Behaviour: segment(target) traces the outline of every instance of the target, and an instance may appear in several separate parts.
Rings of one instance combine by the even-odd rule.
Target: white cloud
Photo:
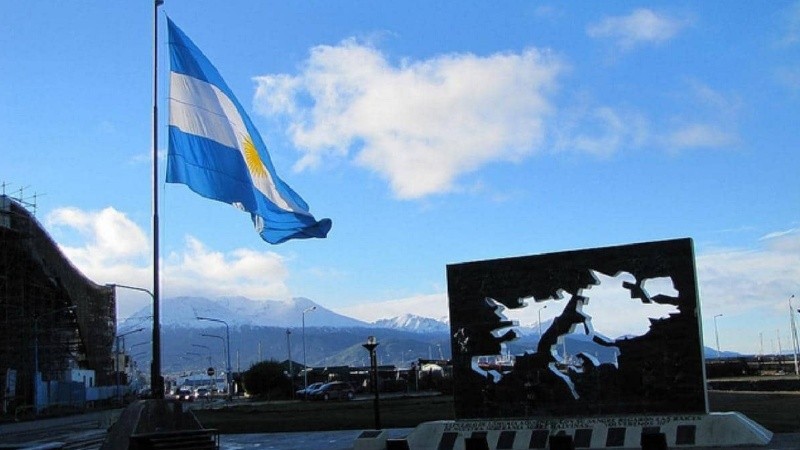
[[[676,36],[681,29],[688,25],[688,21],[674,18],[645,8],[640,8],[625,16],[607,17],[598,22],[587,27],[587,34],[594,38],[612,38],[620,49],[628,50],[642,44],[660,44],[669,40]]]
[[[739,143],[739,137],[735,131],[738,114],[741,108],[741,101],[737,96],[724,94],[696,80],[690,80],[688,89],[682,99],[685,104],[685,113],[673,119],[674,123],[665,128],[672,128],[659,138],[669,151],[677,151],[686,149],[709,148],[722,148],[734,146]]]
[[[55,210],[47,216],[46,220],[48,227],[57,228],[65,227],[79,232],[88,241],[84,247],[62,247],[66,254],[76,264],[85,266],[94,267],[147,254],[149,246],[149,240],[139,227],[122,213],[111,207],[107,207],[101,211],[87,212],[74,208],[62,208]]]
[[[760,239],[770,250],[780,252],[800,254],[800,229],[796,228],[770,233],[764,236]]]
[[[236,249],[225,253],[208,249],[202,242],[192,237],[187,237],[185,247],[161,259],[161,292],[164,297],[194,295],[212,298],[223,296],[245,296],[254,300],[287,299],[291,297],[287,282],[289,274],[283,257],[273,252]],[[98,212],[88,212],[75,208],[63,208],[55,211],[47,217],[48,228],[53,227],[58,234],[77,230],[84,242],[75,246],[59,245],[67,258],[84,274],[98,284],[122,284],[152,289],[152,257],[149,241],[142,230],[122,213],[110,207]],[[120,317],[125,317],[150,303],[148,296],[120,288],[118,292],[118,310]]]
[[[607,157],[625,148],[633,148],[641,146],[648,138],[649,133],[647,120],[638,113],[627,111],[622,111],[606,106],[600,106],[591,108],[567,110],[562,114],[561,122],[555,133],[555,149],[559,151],[575,151],[601,157]]]
[[[259,252],[247,249],[238,249],[225,253],[208,249],[204,244],[195,238],[187,237],[185,248],[178,253],[173,253],[166,259],[164,273],[165,294],[169,296],[186,295],[194,295],[212,298],[224,296],[244,296],[255,300],[278,299],[287,299],[290,295],[286,282],[289,274],[282,256],[273,252]]]
[[[784,304],[781,300],[796,292],[800,276],[800,230],[794,229],[786,232],[770,234],[761,239],[762,246],[757,249],[745,249],[737,248],[712,250],[697,257],[697,268],[703,305],[710,311],[726,311],[734,313],[740,313],[748,311],[766,313],[779,311],[783,312]]]
[[[690,148],[716,148],[730,146],[737,142],[736,136],[718,128],[715,125],[695,123],[697,124],[688,124],[671,132],[666,139],[668,148],[672,150],[678,150]]]
[[[692,97],[692,101],[702,107],[712,111],[714,115],[721,115],[727,118],[735,117],[738,112],[741,108],[741,99],[733,95],[726,95],[696,80],[689,80],[689,91]]]
[[[347,157],[352,149],[355,153],[354,161],[388,180],[397,198],[410,199],[453,190],[459,177],[489,163],[500,161],[517,161],[539,148],[544,139],[545,121],[553,111],[550,99],[563,68],[558,60],[534,48],[518,53],[500,53],[484,57],[468,54],[452,54],[421,61],[405,60],[395,66],[376,49],[348,40],[336,46],[321,46],[314,48],[303,72],[294,78],[284,75],[259,77],[255,102],[259,112],[270,115],[286,115],[291,123],[289,127],[294,144],[305,153],[296,166],[297,170],[315,166],[328,157]]]

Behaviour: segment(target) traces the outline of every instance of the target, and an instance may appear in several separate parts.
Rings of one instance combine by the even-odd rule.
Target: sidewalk
[[[0,424],[0,448],[14,448],[52,443],[98,442],[98,446],[105,437],[108,427],[115,422],[121,412],[118,408],[110,410],[97,411],[61,417]]]

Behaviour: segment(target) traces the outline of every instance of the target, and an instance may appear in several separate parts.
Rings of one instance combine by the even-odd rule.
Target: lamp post
[[[147,350],[145,350],[141,352],[134,355],[133,353],[133,349],[139,346],[150,344],[151,344],[151,341],[145,341],[138,343],[134,344],[130,347],[131,355],[131,359],[133,359],[135,364],[136,362],[135,358],[139,356],[147,354]]]
[[[124,350],[124,337],[131,334],[143,331],[145,329],[140,327],[136,329],[128,331],[124,333],[118,334],[116,337],[116,352],[115,365],[116,381],[117,399],[119,404],[122,404],[122,399],[120,387],[120,369],[119,365],[120,353],[120,342],[122,339],[123,345],[123,352]]]
[[[304,384],[304,393],[308,386],[307,379],[308,370],[307,366],[306,355],[305,332],[305,315],[307,312],[311,312],[316,310],[316,305],[311,307],[307,308],[302,311],[302,335],[303,357]]]
[[[195,356],[201,359],[202,362],[203,355],[199,353],[195,352],[186,352],[186,355]],[[181,359],[185,359],[185,360],[189,361],[189,358],[184,358],[186,357],[181,356]]]
[[[367,349],[370,355],[371,373],[371,384],[374,391],[374,411],[375,429],[380,431],[381,427],[380,423],[379,400],[378,377],[377,368],[376,349],[379,344],[374,336],[369,336],[366,343],[361,345],[366,349]]]
[[[213,367],[211,353],[210,347],[200,344],[194,344],[193,342],[192,346],[200,348],[205,348],[207,352],[208,368],[206,369],[206,373],[209,373],[209,389],[213,380],[214,389],[217,390],[217,385],[216,380],[212,378],[214,376],[210,374]]]
[[[227,353],[226,362],[227,366],[226,371],[226,380],[228,392],[228,398],[231,399],[232,395],[232,386],[230,354],[230,340],[229,327],[228,323],[220,319],[211,318],[198,316],[197,319],[200,320],[210,321],[224,324],[226,328],[226,355]]]
[[[290,340],[291,330],[286,328],[287,347],[288,359],[287,357],[288,365],[288,371],[290,379],[291,381],[293,378],[292,364],[291,353],[291,345]],[[294,390],[292,388],[292,394]]]
[[[541,323],[542,323],[541,318],[541,311],[546,308],[547,308],[547,305],[545,305],[540,308],[539,308],[537,312],[538,314],[538,326],[539,340],[543,339],[542,338],[542,334]]]
[[[792,305],[792,300],[795,295],[791,295],[788,300],[789,305],[790,321],[791,330],[792,336],[794,363],[795,371],[797,377],[800,377],[800,368],[798,364],[798,347],[800,347],[800,343],[798,341],[797,329],[794,314],[794,309]]]
[[[113,283],[106,285],[113,288],[122,288],[146,293],[150,296],[153,303],[153,311],[152,350],[152,358],[150,371],[151,385],[151,391],[154,399],[164,399],[164,385],[161,373],[160,330],[160,314],[158,302],[154,293],[147,289],[134,286]],[[154,262],[157,264],[157,257]]]
[[[720,348],[718,332],[717,323],[717,318],[723,316],[723,314],[718,314],[714,316],[715,335],[716,343],[717,358],[719,361],[720,357]]]
[[[231,360],[229,358],[230,355],[227,352],[226,347],[227,349],[225,338],[221,336],[217,335],[209,334],[201,334],[202,336],[207,337],[211,337],[216,338],[221,340],[223,344],[223,356],[227,361]],[[230,372],[230,368],[228,368],[226,372],[226,380],[228,391],[228,398],[231,399],[231,388],[230,379],[231,381]]]
[[[34,317],[34,393],[34,413],[36,416],[40,412],[39,397],[38,392],[41,375],[39,371],[38,332],[38,323],[39,319],[45,316],[53,315],[65,311],[75,310],[78,307],[73,305],[68,307],[61,308],[38,315]]]

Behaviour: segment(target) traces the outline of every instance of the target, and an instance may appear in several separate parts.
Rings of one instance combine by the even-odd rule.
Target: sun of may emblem
[[[250,136],[246,135],[244,139],[243,146],[245,162],[252,176],[260,178],[265,177],[266,173],[264,165],[256,149]]]

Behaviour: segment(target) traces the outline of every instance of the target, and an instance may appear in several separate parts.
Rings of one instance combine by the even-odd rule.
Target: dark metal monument
[[[706,393],[700,311],[691,238],[447,265],[456,420],[426,422],[416,427],[408,436],[394,443],[384,431],[364,432],[355,442],[354,450],[386,450],[393,447],[417,450],[455,450],[475,448],[512,450],[586,448],[645,448],[649,449],[765,445],[772,439],[772,433],[738,412],[709,412]]]
[[[692,242],[689,238],[674,240],[456,264],[447,267],[455,390],[455,406],[457,419],[633,414],[707,413],[700,322]],[[543,327],[530,348],[518,348],[511,355],[509,344],[522,337],[519,325],[506,316],[525,308],[538,309],[544,307],[556,317]],[[634,329],[621,333],[614,324],[604,322],[634,322]],[[608,308],[616,311],[610,316],[603,311]]]

